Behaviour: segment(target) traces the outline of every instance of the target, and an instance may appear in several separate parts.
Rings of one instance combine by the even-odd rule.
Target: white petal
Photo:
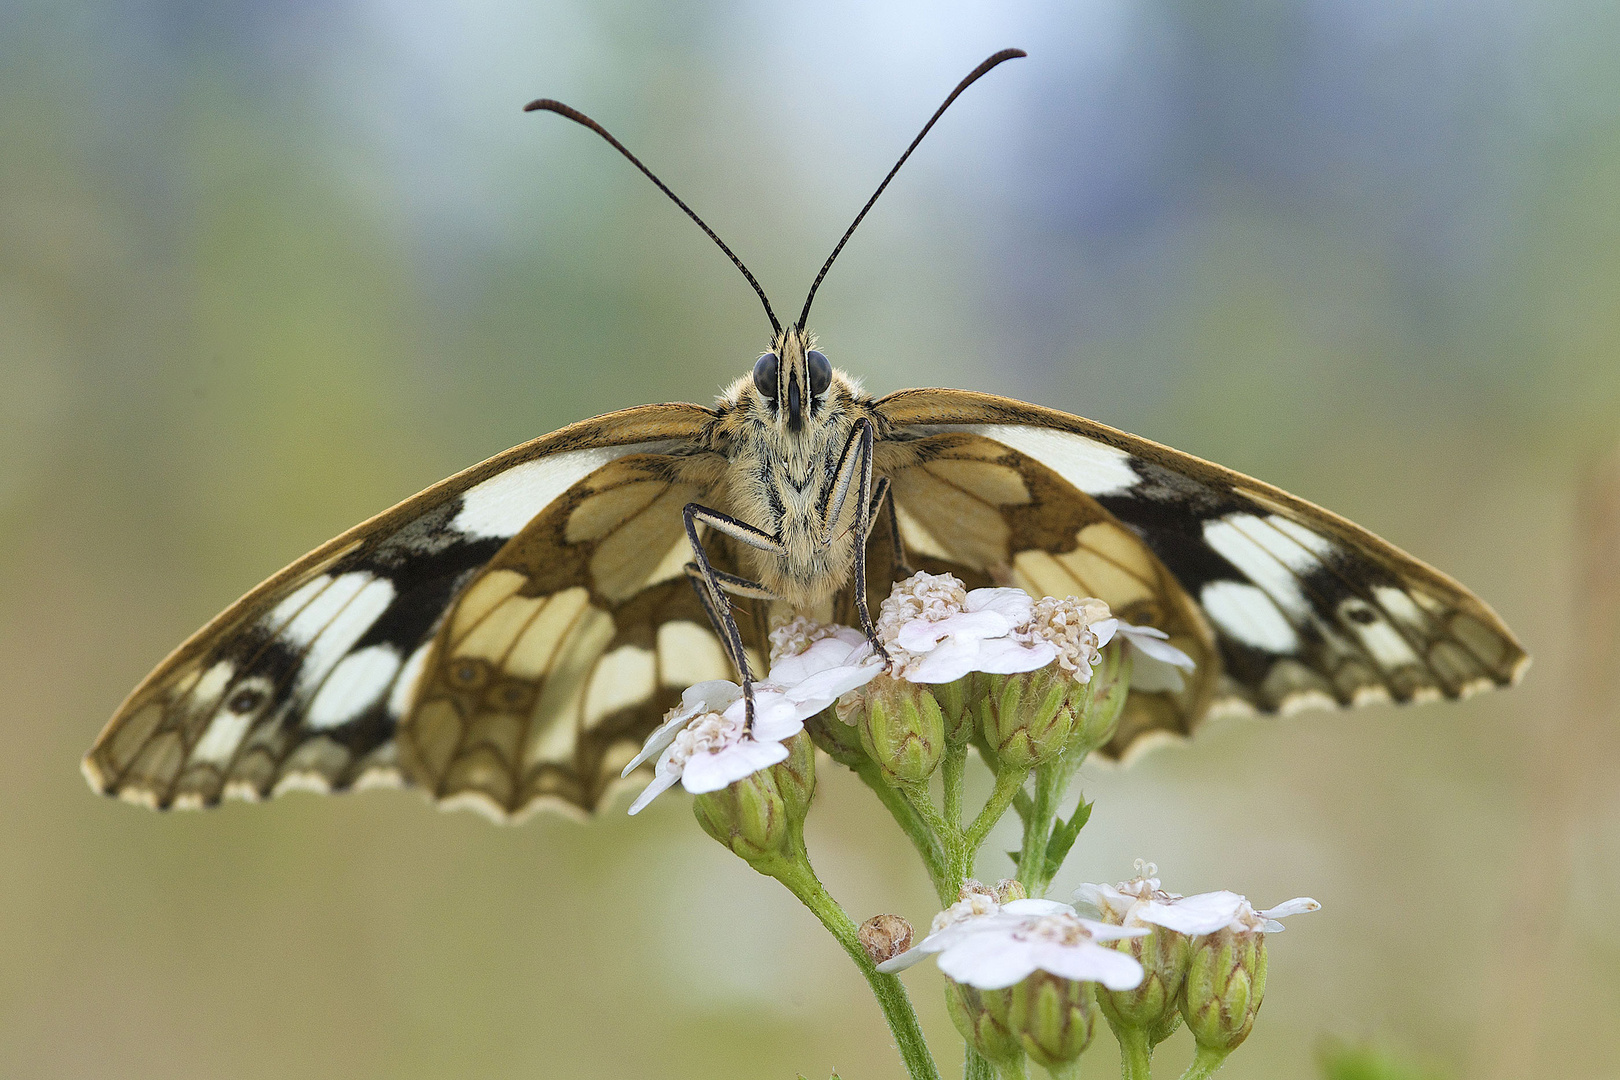
[[[913,619],[904,624],[896,635],[896,644],[908,651],[922,653],[932,650],[939,642],[952,638],[964,641],[972,641],[1004,636],[1011,631],[1013,624],[995,611],[957,613],[941,620]]]
[[[788,684],[784,690],[784,696],[796,705],[800,718],[807,718],[824,709],[842,695],[870,681],[883,671],[881,658],[871,655],[862,664],[834,667],[810,675],[795,684]]]
[[[1181,692],[1186,686],[1179,667],[1149,656],[1140,652],[1133,660],[1129,685],[1130,689],[1143,692]]]
[[[908,682],[934,684],[954,682],[973,671],[979,648],[979,642],[962,642],[951,638],[905,666],[903,677]]]
[[[1098,649],[1107,645],[1121,626],[1121,621],[1116,618],[1107,618],[1089,624],[1089,628],[1096,636]]]
[[[678,732],[700,713],[711,711],[720,712],[741,695],[741,687],[726,680],[711,680],[692,685],[682,692],[682,702],[648,737],[642,749],[623,769],[621,776],[626,777],[637,767],[659,754],[671,743]]]
[[[1068,946],[1049,943],[1034,950],[1036,962],[1041,969],[1064,978],[1085,981],[1096,981],[1113,990],[1133,989],[1140,984],[1144,976],[1143,966],[1132,957],[1124,953],[1091,943]]]
[[[661,771],[647,787],[639,794],[628,810],[629,815],[635,815],[643,809],[658,795],[672,786],[681,779],[681,773],[672,771]]]
[[[1074,914],[1074,910],[1070,905],[1057,901],[1040,898],[1027,898],[1010,901],[1000,907],[1002,912],[1023,917],[1041,917],[1062,913]]]
[[[986,930],[966,936],[964,940],[940,954],[939,963],[940,970],[953,980],[983,989],[1001,989],[1012,985],[1029,976],[1036,968],[1028,944],[1003,931]]]
[[[719,790],[787,758],[788,750],[782,743],[774,740],[762,741],[751,738],[745,738],[715,753],[698,752],[686,764],[681,775],[681,782],[687,791],[697,794]]]
[[[1188,896],[1172,904],[1148,903],[1138,910],[1135,917],[1190,936],[1212,933],[1230,924],[1245,901],[1242,896],[1228,891],[1219,891]]]
[[[1313,899],[1304,897],[1300,897],[1285,902],[1270,909],[1265,910],[1258,913],[1261,917],[1274,920],[1292,915],[1320,910],[1321,904]]]
[[[833,635],[815,641],[802,653],[781,659],[771,667],[766,680],[786,686],[791,686],[823,671],[849,664],[858,652],[869,651],[870,647],[864,635],[860,631],[845,627],[838,627]]]
[[[1196,665],[1192,658],[1167,642],[1168,634],[1154,627],[1139,627],[1121,623],[1120,628],[1130,643],[1147,656],[1189,671],[1193,670]]]
[[[1010,638],[999,638],[980,642],[977,656],[972,670],[996,674],[1009,674],[1031,671],[1045,666],[1057,658],[1057,648],[1050,643],[1043,641],[1031,646],[1026,646]]]
[[[1150,928],[1138,925],[1124,926],[1082,918],[1080,920],[1094,939],[1099,941],[1128,939],[1146,936],[1152,932]]]
[[[877,971],[886,974],[893,974],[911,967],[936,951],[932,949],[925,949],[917,945],[876,966]]]
[[[993,611],[1003,616],[1011,626],[1021,625],[1029,621],[1032,615],[1033,599],[1028,593],[1021,589],[1007,587],[974,589],[966,594],[965,609],[970,612],[983,611]]]

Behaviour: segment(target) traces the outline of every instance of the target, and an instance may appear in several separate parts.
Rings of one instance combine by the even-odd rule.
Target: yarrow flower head
[[[1071,980],[1099,982],[1107,986],[1125,989],[1135,986],[1143,976],[1139,963],[1097,943],[1146,934],[1146,930],[1117,927],[1079,917],[1071,906],[1045,899],[1014,899],[1002,904],[984,892],[974,892],[937,915],[928,936],[913,948],[879,967],[888,974],[911,966],[930,954],[938,954],[939,968],[953,980],[984,989],[1003,989],[1040,970]]]
[[[896,585],[882,604],[874,629],[892,660],[891,673],[906,681],[932,684],[953,682],[972,672],[1008,673],[1027,671],[1045,666],[1056,658],[1057,648],[1050,643],[1015,634],[1016,629],[1029,621],[1033,602],[1028,594],[1016,588],[985,588],[969,591],[955,576],[918,573]]]
[[[623,776],[656,755],[655,777],[631,805],[629,814],[639,813],[652,799],[678,782],[694,795],[718,790],[789,757],[785,742],[804,728],[799,709],[779,692],[756,685],[753,730],[746,730],[746,705],[740,685],[719,680],[696,684],[684,691],[681,704],[671,710],[663,724],[650,735],[641,752],[625,767]]]

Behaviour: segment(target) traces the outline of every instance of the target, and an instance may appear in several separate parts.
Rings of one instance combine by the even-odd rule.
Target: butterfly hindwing
[[[683,571],[692,557],[681,509],[704,494],[682,457],[646,454],[623,457],[582,479],[506,543],[459,598],[437,633],[416,702],[401,727],[400,746],[409,771],[446,804],[463,804],[506,819],[542,805],[588,812],[596,807],[621,770],[688,684],[735,676]]]
[[[1079,501],[1104,511],[1115,527],[1097,532],[1102,548],[1125,552],[1103,576],[1128,587],[1118,574],[1145,552],[1174,582],[1172,603],[1213,636],[1208,657],[1187,649],[1216,679],[1204,704],[1165,710],[1161,694],[1133,694],[1131,702],[1161,698],[1158,727],[1185,732],[1209,710],[1288,711],[1301,706],[1460,696],[1515,681],[1528,661],[1523,650],[1493,612],[1459,584],[1342,518],[1264,484],[1169,448],[1066,414],[993,396],[961,391],[905,391],[877,402],[898,448],[946,436],[982,438],[1008,450],[1010,467],[1031,459],[1059,478]],[[1014,580],[1032,591],[1060,591],[1068,582],[1045,579],[1055,564],[1107,567],[1105,551],[1089,556],[1083,536],[1025,534],[1038,542],[1021,553],[1011,531],[1021,504],[1014,502],[1002,510]],[[1111,749],[1122,752],[1137,733],[1124,726]],[[1122,617],[1174,629],[1121,607]],[[1153,579],[1147,562],[1137,562],[1141,581]],[[1053,517],[1048,507],[1036,506],[1037,518]],[[963,530],[940,529],[935,536],[954,537]],[[967,540],[951,540],[957,555]],[[989,526],[966,531],[985,537]]]
[[[713,414],[697,406],[667,405],[629,410],[577,424],[489,459],[352,529],[261,584],[178,648],[125,701],[84,759],[85,774],[97,790],[156,807],[211,805],[227,794],[257,799],[294,786],[331,790],[402,780],[394,738],[397,723],[410,706],[432,641],[445,612],[474,576],[545,506],[600,467],[628,454],[686,446]]]

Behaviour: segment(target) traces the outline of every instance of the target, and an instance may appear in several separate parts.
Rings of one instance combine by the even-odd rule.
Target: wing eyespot
[[[227,708],[230,712],[240,715],[252,713],[265,701],[265,691],[258,688],[243,688],[235,692],[227,702]]]

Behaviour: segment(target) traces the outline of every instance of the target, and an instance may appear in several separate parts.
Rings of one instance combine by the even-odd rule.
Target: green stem
[[[905,988],[896,977],[878,972],[859,941],[856,925],[814,874],[806,858],[801,856],[772,868],[772,874],[801,900],[838,941],[867,980],[893,1033],[898,1051],[912,1080],[939,1080],[939,1074],[925,1041]]]
[[[964,880],[972,873],[975,857],[991,830],[1004,814],[1022,788],[1027,774],[1014,768],[997,773],[992,794],[963,836],[961,845],[956,853],[954,871],[960,880]]]
[[[974,1049],[972,1045],[967,1045],[965,1049],[964,1072],[964,1080],[995,1080],[996,1071],[994,1066]]]
[[[1122,1080],[1151,1080],[1151,1061],[1152,1049],[1149,1043],[1146,1030],[1138,1027],[1115,1027],[1113,1030],[1120,1047]]]
[[[1222,1065],[1231,1051],[1199,1046],[1196,1051],[1194,1059],[1182,1076],[1180,1080],[1204,1080],[1213,1075]]]
[[[1019,857],[1018,878],[1031,896],[1039,896],[1046,885],[1045,872],[1046,855],[1058,802],[1066,778],[1060,760],[1039,766],[1035,772],[1035,791],[1030,815],[1026,818],[1022,849]]]
[[[947,746],[942,763],[942,777],[944,816],[947,822],[955,828],[960,829],[962,810],[963,786],[968,747],[964,744],[959,746]]]
[[[865,763],[855,768],[856,773],[881,801],[910,840],[922,859],[943,905],[947,906],[956,899],[959,885],[949,880],[948,860],[938,837],[899,790],[891,786],[884,780],[875,764]]]

